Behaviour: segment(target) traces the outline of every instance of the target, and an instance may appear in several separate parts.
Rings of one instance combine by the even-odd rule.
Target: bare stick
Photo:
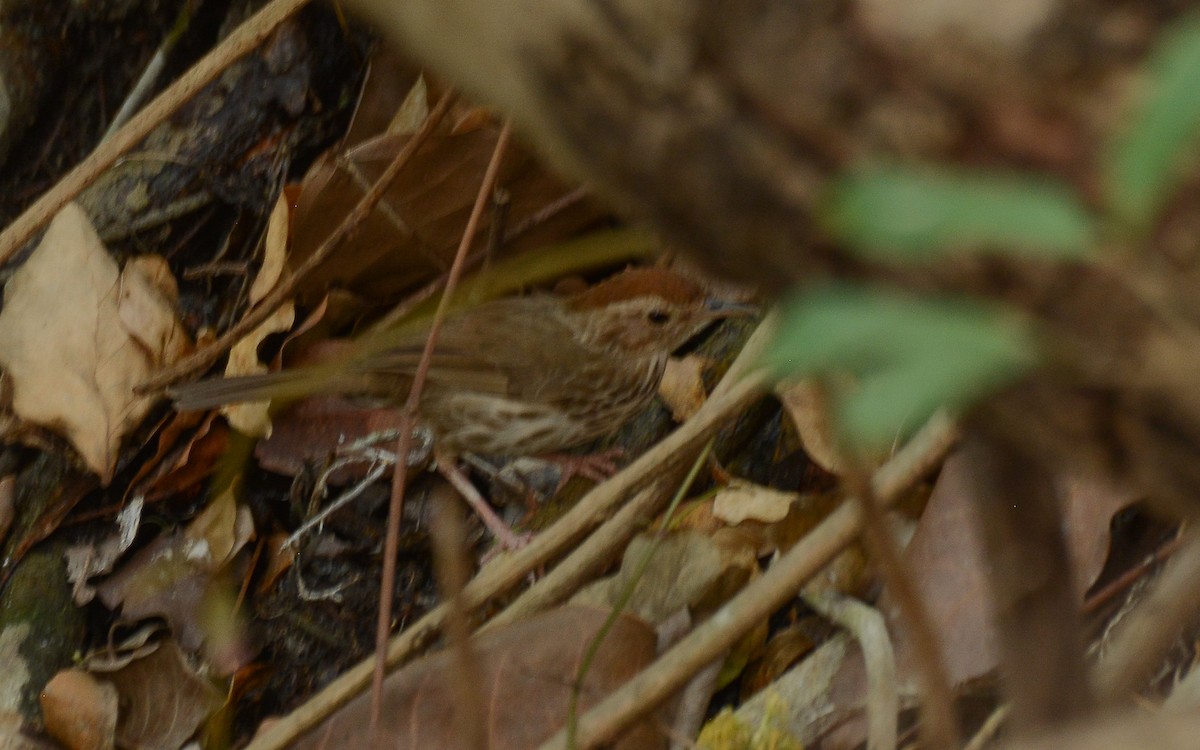
[[[795,595],[798,590],[858,536],[862,525],[861,511],[857,503],[849,502],[842,505],[766,572],[651,666],[580,718],[577,748],[591,748],[612,740],[622,729],[654,709],[686,683],[688,679],[769,614]],[[935,466],[954,442],[956,433],[948,417],[939,414],[923,427],[915,438],[874,474],[872,485],[881,505],[892,503],[902,490]],[[541,746],[538,750],[566,750],[565,733],[561,731]]]

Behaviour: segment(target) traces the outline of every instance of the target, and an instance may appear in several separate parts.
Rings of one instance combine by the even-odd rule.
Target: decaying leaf
[[[196,672],[188,663],[183,653],[173,640],[138,648],[137,656],[112,663],[105,657],[95,660],[85,660],[84,664],[91,670],[93,679],[109,687],[119,699],[119,714],[114,709],[115,739],[122,748],[178,748],[197,731],[202,722],[224,703],[223,693]]]
[[[711,536],[693,531],[671,532],[660,539],[647,535],[636,536],[627,547],[620,570],[616,575],[596,582],[579,592],[571,601],[609,608],[621,599],[628,586],[634,585],[633,594],[626,605],[628,611],[649,622],[660,624],[685,607],[692,611],[711,608],[721,603],[758,571],[754,546],[748,539],[715,533]]]
[[[182,532],[160,537],[141,550],[111,577],[96,586],[97,596],[110,609],[121,608],[123,619],[131,620],[161,615],[169,622],[184,648],[197,650],[209,635],[204,616],[204,603],[211,590],[214,576],[227,565],[254,534],[253,522],[248,509],[235,503],[232,490],[226,490],[211,501],[208,507]]]
[[[416,662],[387,678],[384,688],[382,714],[377,743],[398,750],[448,750],[462,747],[459,729],[463,722],[476,722],[487,731],[487,747],[493,750],[522,750],[535,747],[564,726],[571,691],[579,670],[580,660],[608,618],[608,611],[569,605],[477,636],[472,642],[477,684],[485,690],[485,715],[464,717],[455,710],[459,691],[453,684],[455,654],[444,652]],[[656,638],[654,632],[638,619],[624,614],[616,620],[583,678],[579,709],[585,710],[636,673],[654,657]],[[299,749],[366,747],[370,696],[363,693],[292,746]],[[665,742],[651,719],[634,726],[611,746],[620,750],[645,750],[662,748]]]
[[[134,388],[163,364],[173,362],[189,345],[178,321],[157,261],[131,263],[123,274],[104,247],[84,212],[74,204],[65,207],[52,221],[41,243],[6,285],[4,309],[0,314],[0,363],[13,378],[13,409],[22,419],[64,435],[80,453],[86,465],[106,483],[111,479],[121,439],[139,423],[153,403],[153,397],[135,395]]]
[[[90,578],[111,572],[118,559],[129,549],[136,537],[141,521],[141,515],[144,504],[143,499],[139,496],[134,498],[118,513],[115,532],[107,537],[96,541],[74,545],[68,548],[64,554],[67,564],[67,578],[73,585],[73,598],[75,603],[82,606],[94,598],[95,590],[89,583]]]

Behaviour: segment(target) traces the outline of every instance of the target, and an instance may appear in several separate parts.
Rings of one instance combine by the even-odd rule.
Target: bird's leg
[[[510,550],[518,549],[528,543],[530,536],[526,534],[516,534],[500,517],[461,470],[455,457],[438,453],[436,457],[436,469],[453,486],[476,513],[487,528],[503,548]]]

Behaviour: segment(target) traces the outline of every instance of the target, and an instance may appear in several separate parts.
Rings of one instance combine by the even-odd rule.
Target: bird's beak
[[[734,302],[716,298],[705,299],[704,309],[705,317],[711,319],[755,315],[760,311],[759,306],[750,304]]]

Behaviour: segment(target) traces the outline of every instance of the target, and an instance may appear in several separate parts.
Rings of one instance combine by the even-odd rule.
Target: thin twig
[[[510,125],[506,123],[499,136],[483,178],[446,282],[445,288],[430,326],[421,358],[416,369],[401,420],[396,452],[398,456],[407,456],[410,448],[412,428],[439,334],[463,269],[468,250],[475,238],[483,212],[496,181],[511,135]],[[372,735],[378,725],[382,707],[382,689],[387,663],[386,657],[394,589],[396,557],[399,544],[400,526],[405,488],[406,472],[398,468],[393,474],[392,492],[384,548],[383,573],[381,577],[380,603],[376,637],[376,655],[372,683],[370,722]],[[435,110],[450,98],[446,95]]]
[[[259,45],[281,24],[306,4],[309,0],[273,0],[243,23],[107,140],[102,143],[11,223],[0,235],[0,264],[5,263],[55,215],[123,155],[143,140],[157,126],[208,84],[232,63]]]
[[[774,610],[793,597],[799,589],[857,537],[863,524],[858,503],[843,504],[771,567],[764,575],[749,584],[733,599],[649,667],[589,711],[579,721],[578,748],[592,748],[612,740],[623,729],[661,704],[697,672]],[[882,506],[894,502],[902,490],[934,468],[954,442],[957,433],[947,416],[937,415],[911,441],[875,473],[872,484],[874,491]],[[565,732],[561,731],[540,746],[539,750],[565,750]]]
[[[450,108],[455,98],[454,91],[446,92],[434,108],[420,130],[410,138],[369,190],[318,248],[292,273],[280,283],[236,324],[207,346],[165,368],[138,386],[137,393],[154,392],[182,378],[206,368],[273,314],[278,307],[294,294],[301,281],[311,272],[326,261],[359,227],[368,216],[413,155],[433,132]]]
[[[915,656],[917,678],[921,687],[922,713],[920,728],[922,747],[938,750],[949,750],[960,746],[960,732],[954,710],[953,695],[935,630],[893,536],[887,526],[882,507],[866,474],[860,470],[851,470],[846,477],[847,484],[861,506],[864,537],[878,569],[910,634]]]

